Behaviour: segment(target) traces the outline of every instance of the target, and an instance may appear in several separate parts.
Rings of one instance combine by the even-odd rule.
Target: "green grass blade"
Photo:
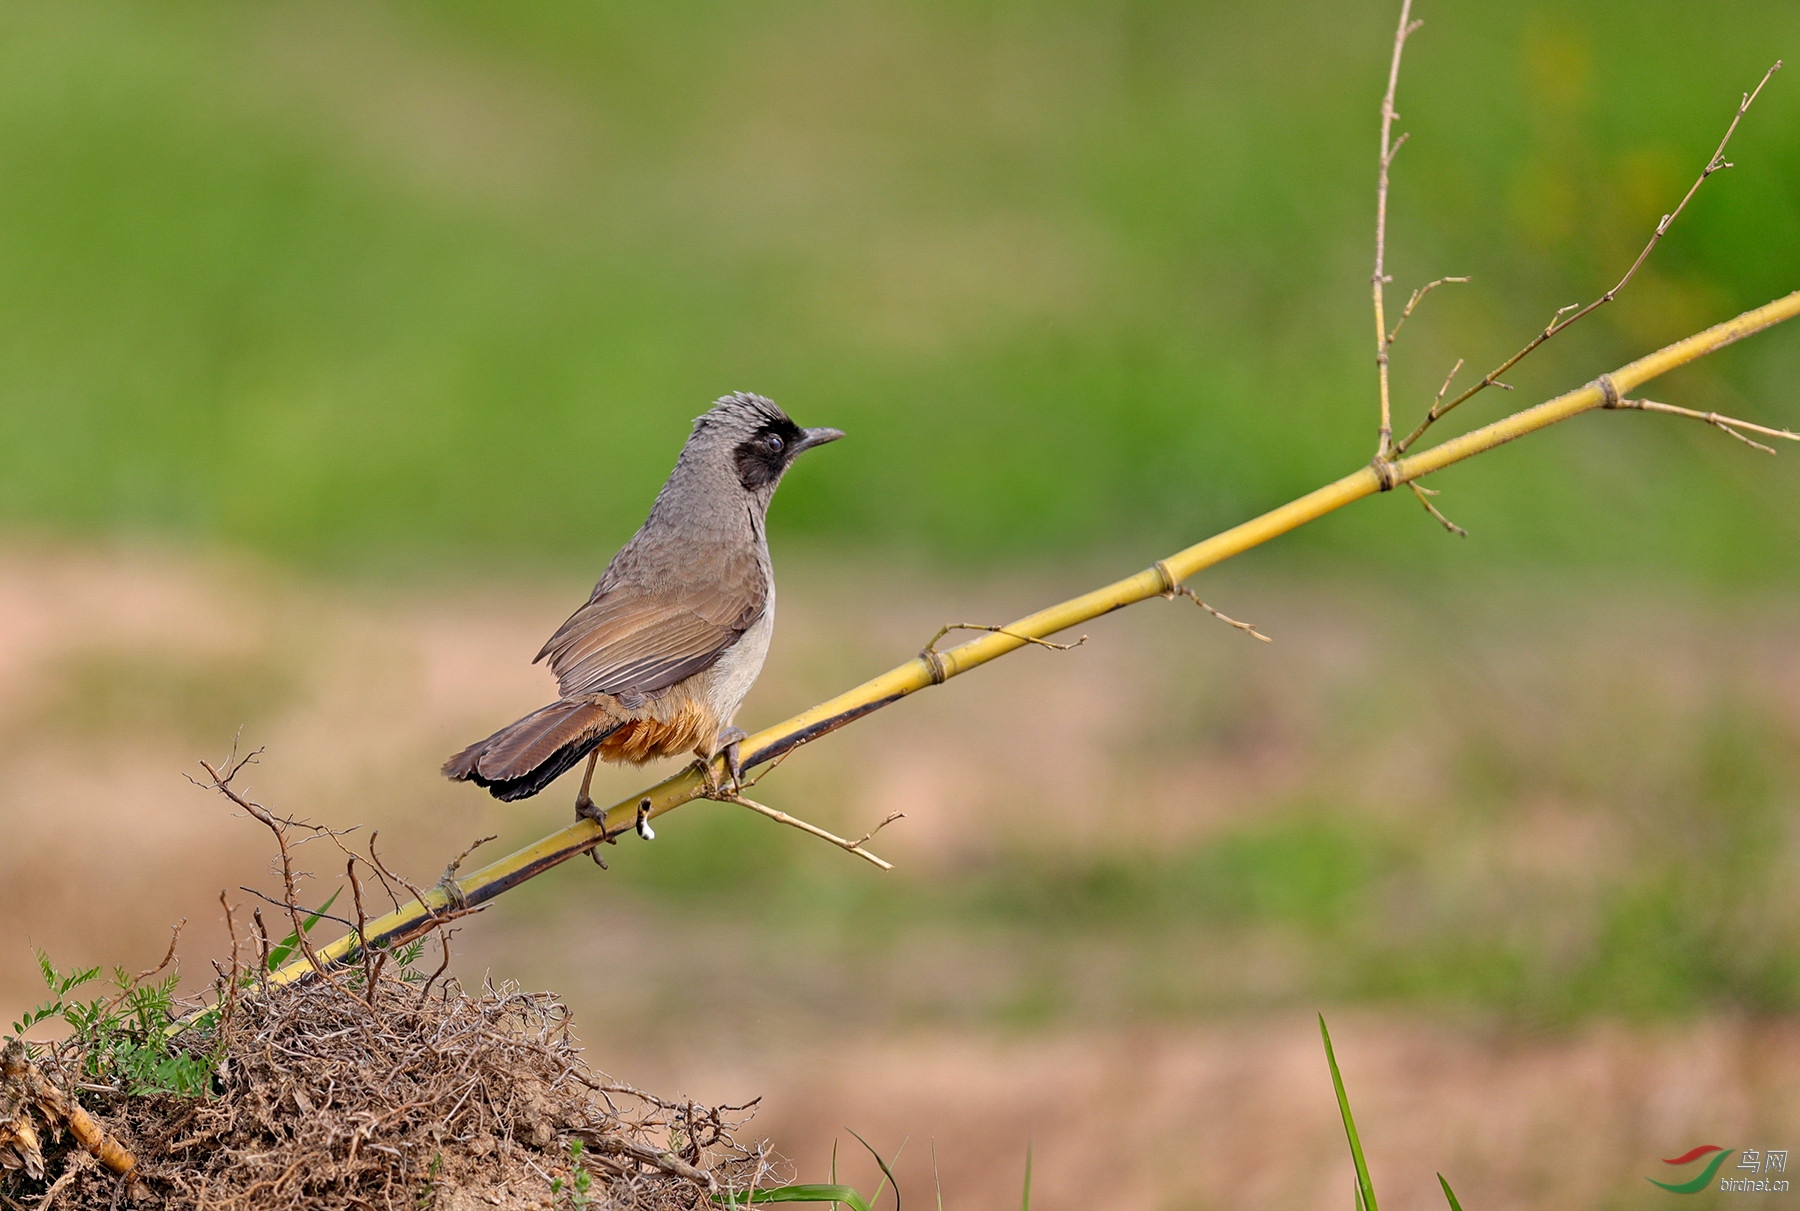
[[[1453,1191],[1442,1174],[1437,1173],[1438,1179],[1452,1211],[1463,1211]]]
[[[1030,1211],[1031,1185],[1033,1158],[1033,1143],[1028,1139],[1027,1153],[1024,1171],[1022,1199],[1022,1211]]]
[[[941,1184],[938,1168],[938,1164],[935,1149],[935,1139],[931,1143],[931,1153],[934,1183],[934,1188],[936,1193],[937,1211],[943,1211]]]
[[[269,951],[268,970],[275,971],[298,945],[299,937],[298,933],[290,933],[283,941]],[[311,914],[303,923],[304,930],[309,933],[329,910],[342,890],[340,885],[315,914]]]
[[[872,1156],[882,1171],[884,1183],[892,1183],[895,1197],[895,1211],[901,1211],[901,1194],[899,1186],[887,1161],[855,1131],[845,1127]],[[871,1204],[879,1199],[882,1186],[878,1186],[876,1194],[869,1200]],[[899,1154],[898,1149],[895,1156],[897,1161]],[[901,1149],[905,1146],[903,1141]]]
[[[1344,1086],[1324,1018],[1321,1013],[1319,1020],[1321,1033],[1340,1110],[1355,1168],[1362,1211],[1378,1211],[1377,1205],[1359,1136],[1355,1126]]]
[[[841,1203],[857,1211],[871,1211],[870,1204],[853,1188],[837,1184],[796,1184],[787,1186],[736,1194],[716,1194],[712,1199],[727,1206],[746,1206],[765,1203]]]

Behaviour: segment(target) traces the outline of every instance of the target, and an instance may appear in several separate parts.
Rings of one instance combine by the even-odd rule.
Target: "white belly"
[[[722,654],[711,670],[704,693],[721,730],[731,725],[734,716],[763,667],[771,638],[775,611],[775,593],[772,585],[763,612],[735,644]]]

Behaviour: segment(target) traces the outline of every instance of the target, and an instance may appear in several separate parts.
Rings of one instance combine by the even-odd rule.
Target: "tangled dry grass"
[[[450,976],[450,922],[472,910],[445,911],[406,946],[368,944],[348,967],[321,964],[307,934],[328,912],[302,907],[295,853],[308,844],[327,843],[343,858],[355,905],[354,936],[369,937],[359,865],[392,900],[423,893],[381,861],[371,834],[365,857],[345,847],[346,833],[278,815],[233,787],[233,779],[259,755],[236,756],[217,769],[202,762],[213,790],[268,830],[279,854],[280,898],[257,895],[285,914],[295,931],[273,946],[260,909],[253,911],[257,957],[242,963],[235,907],[219,894],[232,944],[209,997],[182,1003],[172,998],[178,925],[161,964],[134,976],[118,973],[116,995],[83,1002],[76,994],[99,970],[61,974],[39,954],[52,999],[25,1017],[0,1055],[0,1201],[7,1208],[115,1208],[133,1202],[194,1211],[276,1208],[473,1211],[477,1208],[689,1209],[724,1201],[782,1177],[763,1143],[740,1145],[734,1137],[755,1105],[711,1108],[655,1097],[590,1071],[573,1040],[569,1010],[557,996],[490,984],[471,994]],[[279,983],[270,974],[297,950],[313,964],[305,979]],[[61,1042],[26,1044],[33,1025],[54,1017],[71,1029]],[[429,974],[415,964],[433,933],[442,947],[442,963]]]
[[[460,1211],[489,1207],[695,1208],[728,1191],[749,1189],[775,1176],[776,1164],[759,1143],[746,1148],[733,1139],[751,1107],[713,1108],[662,1100],[590,1072],[570,1037],[568,1011],[553,995],[489,986],[472,995],[451,981],[426,989],[397,975],[381,975],[373,993],[320,979],[241,998],[211,1026],[197,1029],[188,1045],[218,1058],[209,1096],[137,1095],[82,1080],[80,1057],[53,1050],[41,1061],[45,1075],[69,1097],[78,1096],[104,1130],[138,1159],[128,1176],[115,1175],[67,1132],[55,1141],[53,1122],[37,1124],[44,1145],[42,1177],[21,1166],[0,1174],[0,1198],[8,1207],[109,1208],[135,1204],[210,1211],[238,1208],[365,1208]]]

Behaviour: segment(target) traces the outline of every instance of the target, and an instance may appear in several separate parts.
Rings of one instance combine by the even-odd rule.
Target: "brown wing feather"
[[[618,696],[629,705],[711,666],[758,618],[766,605],[767,577],[752,551],[727,560],[704,582],[682,586],[665,583],[648,587],[603,579],[593,598],[565,622],[544,646],[537,659],[548,659],[565,699],[603,693]]]

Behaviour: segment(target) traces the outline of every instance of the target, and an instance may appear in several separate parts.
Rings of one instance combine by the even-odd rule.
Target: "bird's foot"
[[[616,840],[607,830],[604,810],[598,807],[590,797],[590,786],[600,752],[596,749],[589,757],[587,766],[575,804],[575,813],[577,820],[591,820],[599,826],[601,834],[600,841],[616,844]],[[607,869],[606,864],[599,854],[598,848],[588,850],[591,859],[602,869]]]
[[[574,806],[575,815],[578,820],[584,819],[593,821],[604,829],[605,825],[605,813],[585,792],[578,796]]]
[[[591,759],[575,804],[575,815],[578,820],[590,820],[600,828],[600,843],[617,844],[616,834],[608,832],[605,810],[597,805],[591,798],[589,792],[595,761]],[[587,852],[597,866],[604,870],[608,868],[596,845]]]
[[[697,762],[697,768],[706,787],[707,797],[717,799],[731,799],[740,795],[743,787],[741,756],[741,743],[748,737],[744,730],[729,726],[718,735],[719,744],[710,755]],[[713,759],[723,755],[727,782],[721,783],[714,772]]]

